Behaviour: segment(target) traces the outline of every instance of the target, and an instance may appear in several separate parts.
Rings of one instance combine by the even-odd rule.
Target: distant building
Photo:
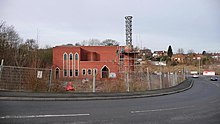
[[[171,58],[172,61],[179,63],[185,63],[186,61],[186,55],[184,54],[174,54]]]
[[[134,53],[130,47],[124,46],[76,46],[68,45],[66,46],[57,46],[53,48],[53,67],[55,68],[56,72],[56,78],[76,78],[80,79],[87,78],[92,78],[93,72],[96,74],[96,79],[111,78],[112,75],[114,79],[118,77],[119,72],[125,72],[134,71],[134,57],[137,53]]]
[[[209,56],[212,56],[210,57],[217,61],[220,61],[220,53],[213,53]]]
[[[188,62],[189,61],[200,60],[205,57],[205,56],[201,54],[197,54],[193,53],[194,54],[188,54],[187,57]]]
[[[155,58],[164,57],[162,56],[167,56],[167,51],[154,51],[152,56]]]
[[[177,63],[184,64],[189,63],[187,64],[192,64],[192,62],[198,62],[198,61],[203,59],[204,57],[205,59],[205,56],[201,54],[198,54],[195,53],[191,54],[174,54],[171,58],[172,61]]]
[[[166,61],[150,61],[151,64],[157,66],[166,66],[166,64],[167,66]]]
[[[147,60],[148,57],[149,59],[152,55],[152,53],[150,49],[141,49],[143,50],[139,50],[138,57],[138,58],[143,60]]]

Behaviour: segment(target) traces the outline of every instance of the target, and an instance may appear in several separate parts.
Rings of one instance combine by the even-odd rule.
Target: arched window
[[[64,53],[63,58],[65,60],[67,60],[67,55],[68,54]]]
[[[75,60],[78,60],[79,58],[79,56],[77,52],[75,55]]]

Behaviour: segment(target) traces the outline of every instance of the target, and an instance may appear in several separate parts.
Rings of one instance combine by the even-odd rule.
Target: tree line
[[[4,60],[4,65],[12,66],[31,67],[40,67],[42,68],[47,67],[52,65],[52,49],[48,47],[49,48],[43,49],[39,49],[39,47],[35,39],[29,39],[23,40],[15,30],[14,26],[11,25],[11,26],[6,25],[6,22],[0,22],[0,60]]]
[[[85,40],[81,42],[77,42],[75,45],[76,46],[118,46],[119,44],[119,42],[115,40],[111,39],[108,39],[101,41],[97,39],[88,39],[90,40]]]

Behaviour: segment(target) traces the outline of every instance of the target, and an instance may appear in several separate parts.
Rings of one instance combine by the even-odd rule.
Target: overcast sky
[[[212,52],[220,52],[220,0],[0,0],[0,21],[6,21],[7,25],[13,25],[23,39],[29,39],[31,38],[36,39],[38,29],[39,44],[42,48],[46,45],[53,46],[71,43],[73,44],[94,38],[100,40],[113,39],[121,43],[119,45],[125,45],[125,21],[124,17],[128,15],[133,15],[133,44],[134,46],[150,48],[152,51],[157,50],[167,50],[169,45],[171,45],[175,53],[178,48],[184,48],[185,53],[192,48],[196,52],[201,52],[204,50]]]

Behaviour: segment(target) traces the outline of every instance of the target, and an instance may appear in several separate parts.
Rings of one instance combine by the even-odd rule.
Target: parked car
[[[194,78],[198,78],[199,77],[198,74],[193,74],[192,78],[193,77]]]
[[[218,81],[218,79],[215,75],[215,77],[211,77],[210,80],[213,81]]]

